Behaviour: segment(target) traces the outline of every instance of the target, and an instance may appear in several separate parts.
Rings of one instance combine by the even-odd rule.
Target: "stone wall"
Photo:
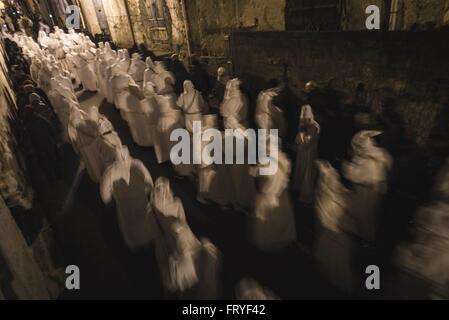
[[[418,30],[444,27],[449,25],[449,0],[398,0],[397,24],[395,30]],[[367,16],[365,12],[366,7],[370,5],[376,5],[381,9],[382,24],[388,23],[390,10],[391,8],[385,4],[392,1],[378,0],[345,0],[342,18],[342,26],[344,30],[365,30],[365,20]]]
[[[401,4],[402,22],[401,28],[404,30],[408,30],[413,29],[417,25],[422,28],[431,27],[441,27],[449,25],[449,0],[400,0]]]
[[[190,30],[193,52],[206,56],[218,56],[229,57],[229,36],[231,32],[239,29],[272,31],[277,30],[285,30],[285,0],[268,0],[264,1],[256,0],[218,0],[214,1],[204,0],[196,0],[192,1],[186,1],[187,15]]]
[[[229,57],[229,37],[232,32],[238,30],[265,31],[279,31],[286,30],[286,24],[289,30],[295,30],[295,20],[300,19],[298,10],[299,2],[295,0],[184,0],[186,7],[187,23],[189,31],[192,52],[204,56]],[[437,28],[449,25],[449,0],[399,0],[397,23],[397,30],[425,29],[432,27]],[[336,29],[349,30],[365,30],[366,15],[365,10],[368,5],[378,5],[381,11],[382,26],[388,27],[391,0],[361,0],[323,1],[318,3],[337,3],[341,12],[340,25]],[[133,44],[131,30],[123,0],[102,0],[113,39],[120,45],[129,46]],[[187,52],[187,36],[181,0],[165,0],[168,30],[170,41],[169,50]],[[142,6],[152,2],[148,0],[126,0],[128,5],[135,36],[137,43],[146,43],[148,47],[153,47],[148,32],[148,28],[145,15],[142,11]],[[98,32],[98,22],[92,10],[92,0],[81,0],[86,22],[93,33]],[[306,6],[313,2],[304,1]],[[329,14],[325,13],[322,18],[326,18]],[[320,12],[315,10],[315,15]]]
[[[110,0],[106,1],[103,1],[103,5],[108,22],[111,35],[114,42],[123,47],[130,47],[134,44],[132,36],[131,29],[128,18],[124,1],[122,0]]]
[[[443,106],[448,103],[449,85],[449,67],[447,60],[449,53],[448,32],[421,32],[417,33],[395,32],[339,32],[313,33],[291,32],[238,32],[233,35],[233,51],[232,58],[236,74],[251,81],[254,89],[258,89],[257,84],[265,83],[272,78],[287,79],[290,90],[299,95],[305,83],[313,79],[321,82],[326,86],[339,92],[349,104],[354,96],[357,88],[363,88],[363,103],[376,111],[382,99],[390,96],[397,99],[404,120],[418,143],[425,144],[436,118]],[[293,109],[298,105],[287,106]]]
[[[171,39],[172,47],[174,51],[187,52],[188,50],[186,26],[185,22],[184,17],[181,1],[177,0],[166,0],[166,4],[170,15],[171,26],[170,35]]]
[[[135,39],[137,44],[143,43],[147,43],[146,35],[145,30],[143,23],[141,11],[140,6],[140,0],[127,0],[130,16],[132,23],[134,34]]]
[[[80,3],[85,24],[87,29],[94,35],[102,32],[101,31],[101,30],[99,22],[97,16],[96,9],[92,0],[80,0]]]

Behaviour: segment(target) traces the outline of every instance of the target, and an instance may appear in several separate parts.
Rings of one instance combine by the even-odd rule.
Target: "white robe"
[[[55,90],[51,90],[48,95],[48,97],[52,105],[59,120],[61,126],[62,134],[62,138],[64,142],[70,142],[68,129],[69,125],[70,112],[71,108],[74,103],[73,101],[65,97]]]
[[[129,163],[124,165],[119,161],[114,162],[106,171],[102,180],[100,189],[102,198],[105,203],[109,203],[114,198],[117,210],[118,222],[125,242],[130,250],[134,250],[138,249],[150,243],[154,235],[149,233],[146,223],[146,215],[149,197],[153,189],[153,182],[150,174],[142,162],[135,159],[130,159]],[[126,181],[126,175],[129,175],[129,182]]]
[[[221,281],[220,277],[221,261],[221,255],[217,249],[211,242],[206,239],[198,240],[192,232],[186,221],[184,210],[180,199],[172,196],[162,197],[156,195],[153,199],[153,212],[158,234],[155,245],[156,251],[156,256],[164,288],[168,291],[176,293],[183,299],[216,299],[220,297],[221,293]]]
[[[39,63],[34,60],[31,65],[30,68],[30,75],[32,80],[37,84],[38,82],[39,76],[39,72],[41,68],[41,63]]]
[[[258,128],[267,130],[274,129],[278,129],[279,137],[284,137],[286,132],[286,123],[283,111],[279,108],[273,105],[272,100],[274,96],[269,94],[273,89],[269,89],[269,90],[261,92],[258,97],[257,102],[255,116],[255,121]]]
[[[215,203],[221,206],[233,205],[233,188],[232,181],[229,170],[229,166],[222,164],[206,164],[206,157],[201,157],[202,161],[202,164],[198,166],[198,198]],[[200,151],[203,153],[210,141],[202,141],[202,147]],[[207,127],[202,126],[202,130],[207,130]]]
[[[390,156],[385,150],[376,147],[364,153],[355,155],[351,162],[345,162],[343,165],[343,172],[345,177],[354,184],[353,191],[350,196],[349,205],[348,209],[353,216],[357,217],[357,234],[363,239],[367,241],[375,241],[378,224],[378,217],[386,191],[387,185],[387,174],[392,163]]]
[[[220,108],[220,112],[224,119],[224,125],[226,129],[235,129],[239,128],[243,130],[247,127],[248,123],[247,119],[248,115],[248,103],[246,97],[239,91],[235,91],[227,94]]]
[[[202,114],[205,110],[205,103],[201,94],[198,90],[194,89],[190,89],[192,90],[188,92],[183,92],[177,101],[177,105],[183,110],[185,121],[185,126],[188,131],[192,133],[193,131],[193,121],[201,121],[202,117]]]
[[[261,176],[261,186],[256,199],[254,213],[250,216],[249,229],[249,237],[251,242],[261,250],[277,250],[283,248],[296,240],[296,227],[293,208],[287,188],[288,186],[290,170],[290,163],[286,156],[279,151],[278,156],[278,169],[275,175]]]
[[[116,158],[116,151],[122,148],[122,143],[120,138],[116,131],[112,131],[103,133],[97,143],[99,153],[102,165],[102,176],[107,168],[115,162]]]
[[[88,52],[84,52],[77,55],[76,60],[77,66],[79,70],[79,73],[84,89],[91,91],[97,91],[98,86],[97,81],[97,77],[94,71],[95,71],[93,65],[94,61],[93,60],[94,58],[92,54]]]
[[[98,130],[98,124],[97,124],[91,120],[86,120],[82,119],[79,123],[76,129],[76,145],[78,148],[83,162],[92,181],[96,183],[100,182],[102,175],[103,165],[100,153],[98,147],[98,139],[100,138]]]
[[[131,59],[131,62],[128,73],[129,73],[139,87],[142,88],[142,86],[144,78],[144,74],[146,67],[146,66],[145,62],[140,59],[140,56],[137,60],[136,58]]]
[[[140,146],[153,146],[153,140],[156,128],[157,119],[155,113],[157,110],[156,102],[154,98],[141,99],[143,95],[137,85],[131,85],[134,86],[127,96],[126,105],[126,109],[121,109],[124,118],[128,123],[134,142]]]
[[[318,166],[320,174],[317,187],[315,203],[315,210],[321,224],[321,228],[317,236],[315,254],[320,269],[323,274],[333,285],[346,292],[352,292],[356,287],[359,282],[353,268],[354,245],[352,240],[348,233],[354,230],[354,221],[348,213],[347,208],[347,200],[349,191],[341,184],[339,175],[329,163],[320,163]]]
[[[174,91],[173,87],[176,81],[176,80],[173,75],[169,72],[167,71],[163,71],[165,72],[151,74],[149,81],[155,85],[155,92],[160,95],[165,95],[172,94],[175,92]]]
[[[80,70],[78,68],[76,63],[76,59],[77,53],[68,53],[66,56],[66,60],[68,68],[68,70],[71,74],[71,76],[75,83],[73,87],[78,88],[80,86],[81,82]]]
[[[50,62],[44,62],[41,68],[40,69],[38,76],[38,86],[47,94],[50,92],[51,88],[51,83],[50,81],[52,76],[48,64]]]
[[[397,251],[396,264],[403,270],[424,282],[427,298],[449,299],[449,227],[447,223],[449,216],[449,202],[447,201],[436,201],[424,207],[420,208],[414,220],[414,238],[411,242],[402,244]]]
[[[129,94],[129,84],[133,82],[131,77],[127,74],[121,73],[117,73],[111,77],[110,84],[111,87],[113,100],[116,107],[120,110],[126,111],[129,108],[127,103]],[[123,114],[121,112],[122,116],[123,118]]]
[[[154,137],[154,145],[158,163],[166,162],[170,160],[170,154],[171,148],[177,143],[170,141],[170,136],[173,130],[184,127],[184,120],[181,111],[176,109],[175,98],[173,95],[157,95],[156,98],[159,108],[159,119],[157,125],[156,133]]]

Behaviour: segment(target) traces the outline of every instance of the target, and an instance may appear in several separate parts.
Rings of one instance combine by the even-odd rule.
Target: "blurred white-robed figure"
[[[196,90],[193,84],[190,80],[186,80],[183,85],[184,89],[183,93],[180,96],[177,101],[177,105],[183,110],[185,121],[185,126],[187,130],[191,133],[193,132],[193,122],[198,121],[200,122],[202,118],[202,114],[206,111],[206,105],[200,92]]]
[[[280,137],[284,137],[287,129],[286,123],[282,109],[274,105],[273,101],[275,97],[279,96],[279,88],[270,88],[270,89],[260,92],[257,101],[255,116],[255,121],[258,128],[268,130],[273,129],[277,129]]]
[[[130,65],[129,70],[128,72],[138,86],[142,89],[143,85],[144,75],[144,73],[146,69],[146,65],[144,61],[142,61],[141,56],[137,53],[133,53],[132,56]]]
[[[150,243],[154,236],[148,230],[146,214],[149,201],[153,188],[153,181],[149,172],[141,161],[130,157],[127,147],[123,147],[117,151],[116,160],[105,172],[100,186],[101,196],[104,202],[107,204],[114,200],[116,205],[118,222],[125,242],[129,249],[134,251]]]
[[[156,239],[156,256],[161,274],[164,289],[185,299],[218,299],[221,294],[221,281],[220,277],[221,255],[215,246],[206,239],[198,240],[187,224],[182,204],[180,199],[175,197],[166,178],[161,177],[156,182],[152,200],[152,206],[158,232]]]
[[[247,100],[240,89],[241,80],[237,79],[230,80],[227,84],[224,100],[220,108],[220,112],[224,119],[224,125],[225,129],[232,129],[238,133],[234,135],[235,142],[235,146],[242,144],[244,145],[244,164],[233,164],[229,165],[229,171],[232,181],[233,192],[232,193],[234,197],[233,204],[235,208],[244,211],[250,211],[254,208],[256,193],[256,188],[254,178],[250,175],[248,162],[248,150],[249,142],[247,138],[244,134],[247,128],[248,105]],[[242,151],[234,147],[234,157],[238,156],[237,153]],[[225,140],[230,138],[225,136]]]
[[[153,146],[154,142],[153,142],[156,126],[156,121],[157,121],[155,113],[157,110],[157,104],[154,97],[154,92],[151,92],[153,88],[149,85],[144,88],[144,93],[135,83],[129,83],[129,93],[127,96],[126,105],[126,109],[121,109],[121,113],[129,125],[133,140],[138,146]]]
[[[158,162],[159,163],[170,161],[170,154],[171,148],[177,143],[170,140],[170,134],[176,129],[184,127],[184,121],[182,111],[178,109],[176,105],[175,96],[171,94],[167,95],[156,95],[157,104],[159,108],[158,113],[158,120],[156,129],[156,133],[154,137],[154,146]]]
[[[259,188],[255,203],[255,208],[249,219],[249,238],[251,243],[261,250],[267,250],[269,251],[282,249],[296,240],[296,227],[293,208],[287,188],[289,183],[289,178],[291,170],[290,162],[285,154],[278,149],[276,156],[271,149],[270,154],[271,161],[276,161],[278,169],[273,175],[259,175],[260,170],[254,170],[254,175],[258,176],[259,184]]]
[[[319,233],[318,231],[315,252],[316,257],[321,273],[334,285],[344,291],[349,293],[354,291],[358,283],[358,279],[353,269],[354,245],[351,235],[356,227],[354,219],[350,216],[347,208],[349,192],[341,183],[339,174],[329,163],[320,161],[318,164],[319,176],[317,186],[315,202],[315,208],[320,224]]]
[[[93,120],[89,118],[85,117],[86,118],[76,118],[75,129],[76,131],[75,144],[80,154],[82,160],[92,181],[99,184],[103,171],[103,167],[97,143],[98,143],[99,135],[98,124]]]
[[[378,218],[387,188],[388,173],[392,166],[392,159],[388,152],[384,149],[377,147],[373,138],[382,133],[375,131],[362,131],[355,135],[352,142],[352,147],[353,157],[351,161],[343,163],[343,173],[346,179],[353,183],[353,190],[348,205],[348,209],[357,220],[357,234],[366,241],[375,241],[378,223]]]
[[[401,244],[396,252],[395,263],[403,274],[408,277],[405,278],[407,283],[399,285],[400,298],[411,299],[449,299],[449,158],[437,178],[436,186],[434,188],[432,196],[432,201],[428,204],[419,208],[414,220],[412,232],[413,238],[410,242]],[[414,292],[410,292],[409,287],[414,287]]]
[[[229,167],[223,164],[217,164],[213,162],[213,156],[208,148],[209,144],[216,139],[220,139],[224,142],[224,137],[222,132],[220,132],[220,136],[213,137],[208,141],[202,141],[202,148],[198,151],[202,153],[201,158],[201,163],[198,167],[198,194],[197,198],[200,202],[205,203],[210,202],[215,203],[221,206],[225,206],[232,205],[233,201],[232,188],[232,181],[229,172]],[[201,128],[203,133],[207,132],[208,129],[218,129],[218,115],[204,115],[202,118],[202,124]],[[216,152],[219,150],[214,150],[212,151]]]

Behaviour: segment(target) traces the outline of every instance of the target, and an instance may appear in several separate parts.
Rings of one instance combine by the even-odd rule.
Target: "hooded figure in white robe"
[[[55,90],[51,90],[48,95],[48,97],[58,118],[60,123],[60,127],[62,131],[62,140],[65,142],[69,142],[69,131],[70,115],[72,107],[73,106],[79,107],[78,102],[72,99],[72,91],[68,88],[61,84],[55,87]]]
[[[98,68],[99,85],[100,93],[106,98],[107,98],[109,103],[113,103],[112,93],[110,79],[112,75],[113,67],[117,60],[109,54],[104,53],[104,57],[102,57],[99,63]]]
[[[175,95],[156,95],[156,100],[159,107],[159,118],[157,124],[156,133],[154,137],[154,146],[158,162],[159,163],[170,161],[170,154],[171,148],[177,143],[170,140],[170,136],[173,130],[184,127],[184,121],[182,111],[179,110],[176,105]]]
[[[137,53],[133,53],[128,73],[130,74],[130,75],[134,80],[137,85],[141,88],[142,88],[144,78],[144,74],[146,67],[146,65],[144,61],[142,61],[141,56]]]
[[[96,92],[98,87],[97,81],[97,77],[95,73],[94,66],[95,61],[94,60],[94,55],[84,47],[82,47],[80,52],[76,57],[76,62],[78,70],[79,68],[79,73],[81,80],[84,89],[89,91]]]
[[[120,138],[117,133],[114,129],[112,124],[104,115],[100,114],[97,106],[92,106],[87,114],[88,118],[96,123],[98,127],[99,137],[97,140],[97,147],[101,162],[101,177],[106,170],[116,159],[117,151],[122,148],[122,143]]]
[[[352,142],[352,147],[353,157],[351,161],[343,163],[343,174],[353,185],[353,191],[350,199],[348,208],[353,216],[357,217],[358,230],[357,232],[360,237],[366,241],[372,242],[376,240],[379,213],[382,208],[383,200],[384,196],[387,191],[387,185],[388,173],[391,169],[393,161],[387,150],[377,147],[373,138],[382,133],[375,131],[362,131],[355,135]]]
[[[241,134],[235,135],[235,140],[242,140],[239,142],[234,142],[235,147],[240,143],[244,143],[245,147],[245,164],[235,164],[229,165],[229,170],[232,181],[234,200],[233,206],[238,210],[249,212],[253,210],[256,196],[256,188],[254,178],[250,174],[250,168],[248,164],[248,140],[244,132],[246,131],[248,123],[247,119],[248,113],[248,106],[247,99],[240,90],[240,80],[236,78],[228,82],[224,100],[220,108],[220,112],[224,119],[224,125],[225,129],[241,130]],[[238,151],[234,147],[234,159]]]
[[[143,82],[145,86],[147,83],[148,82],[152,82],[152,77],[155,72],[154,71],[155,66],[153,61],[152,61],[151,57],[147,57],[145,62],[146,66],[146,68],[144,72]]]
[[[401,272],[413,277],[414,281],[418,286],[415,285],[415,292],[409,292],[410,278],[407,278],[407,285],[399,288],[401,298],[410,299],[449,299],[449,158],[438,176],[436,184],[433,191],[432,200],[429,204],[419,208],[414,220],[412,232],[413,236],[413,240],[407,243],[401,244],[397,251],[397,255],[395,261]]]
[[[224,100],[220,107],[220,112],[224,120],[224,127],[227,129],[235,129],[239,128],[245,130],[248,126],[248,102],[246,98],[243,94],[240,89],[240,85],[241,83],[239,79],[235,78],[235,79],[230,80],[227,84]]]
[[[299,193],[298,200],[303,203],[307,204],[311,204],[313,200],[316,182],[316,177],[317,173],[316,162],[318,158],[318,146],[320,131],[320,125],[314,120],[314,116],[310,105],[302,106],[299,124],[299,131],[296,138],[296,142],[298,146],[295,170],[295,174],[293,183],[294,187]]]
[[[287,127],[286,122],[284,116],[283,110],[273,104],[273,99],[279,95],[278,88],[271,88],[260,93],[257,100],[255,116],[255,121],[258,128],[267,130],[274,129],[278,129],[279,138],[285,137]]]
[[[121,149],[123,145],[120,138],[118,134],[114,129],[110,122],[103,121],[105,122],[100,122],[99,128],[100,138],[98,142],[98,148],[103,166],[103,174],[108,167],[114,163],[116,159],[117,151]]]
[[[60,51],[62,51],[62,46],[59,39],[58,40],[56,36],[54,33],[50,33],[49,37],[47,40],[47,45],[48,45],[47,49],[50,54],[56,57],[57,57],[60,55]]]
[[[271,161],[276,161],[278,169],[274,175],[259,175],[259,170],[255,170],[255,174],[259,181],[258,193],[256,198],[254,210],[249,219],[249,239],[252,244],[261,250],[268,251],[276,251],[284,248],[296,240],[296,227],[293,208],[288,190],[289,180],[291,169],[290,162],[285,154],[279,150],[274,155],[273,150],[269,150]]]
[[[146,92],[146,97],[138,85],[134,83],[129,83],[129,93],[127,96],[126,109],[121,109],[121,113],[128,124],[131,132],[132,137],[135,143],[140,146],[153,146],[153,139],[156,121],[154,115],[155,109],[154,96],[152,99],[152,93],[148,92],[149,88],[145,88]]]
[[[197,200],[202,203],[206,203],[210,202],[215,203],[221,206],[233,205],[232,182],[229,172],[229,167],[222,164],[213,164],[213,157],[207,149],[209,144],[214,138],[209,141],[202,141],[202,147],[199,151],[203,154],[201,158],[202,162],[198,167],[198,193]],[[203,133],[209,129],[218,129],[218,115],[203,115],[202,124],[201,128]],[[224,141],[222,132],[220,138]]]
[[[48,46],[49,38],[45,32],[46,31],[41,30],[38,34],[38,38],[37,40],[40,46],[44,49],[48,48]]]
[[[200,92],[196,90],[193,84],[190,80],[186,80],[183,85],[184,91],[180,96],[177,101],[177,105],[183,110],[185,121],[185,126],[187,130],[191,133],[193,132],[193,121],[201,121],[202,117],[202,114],[206,113],[206,105]]]
[[[154,63],[153,71],[155,72],[151,76],[149,80],[151,82],[155,85],[155,90],[157,94],[162,95],[175,95],[173,87],[176,81],[172,73],[166,70],[166,69],[162,61],[158,61]]]
[[[72,82],[70,78],[66,76],[62,70],[55,66],[55,67],[52,68],[52,77],[50,81],[51,86],[52,90],[56,90],[57,86],[61,86],[66,89],[65,90],[67,97],[76,102],[78,102],[78,99],[75,93]]]
[[[92,181],[96,183],[100,182],[102,176],[103,166],[98,148],[98,139],[100,138],[99,131],[98,123],[93,120],[89,118],[78,119],[78,117],[75,125],[76,131],[76,145],[80,153],[81,159],[85,166],[90,177]]]
[[[156,245],[156,256],[163,283],[164,289],[170,292],[178,294],[181,299],[218,299],[221,295],[221,281],[220,277],[221,261],[221,255],[215,246],[206,239],[197,240],[187,223],[181,200],[173,195],[167,178],[162,177],[157,180],[152,199],[152,210],[151,214],[157,230]]]
[[[345,292],[349,293],[354,291],[359,281],[353,267],[354,251],[354,244],[350,234],[354,232],[355,228],[355,221],[348,211],[347,207],[349,192],[341,183],[339,174],[329,163],[320,161],[318,164],[319,177],[317,187],[315,201],[315,208],[320,224],[320,229],[317,235],[315,254],[320,269],[323,275],[334,285]]]
[[[67,131],[68,131],[69,140],[75,153],[79,155],[80,153],[79,148],[77,144],[77,125],[79,122],[88,118],[88,114],[84,111],[80,109],[78,105],[72,105],[70,109],[68,127]]]
[[[74,82],[74,89],[80,87],[81,83],[81,81],[80,70],[79,70],[76,62],[78,53],[74,50],[70,50],[66,55],[66,62],[68,70]]]
[[[117,60],[116,58],[112,58],[107,60],[108,65],[105,68],[105,73],[104,75],[106,84],[106,98],[107,102],[111,104],[115,104],[114,99],[115,98],[114,93],[112,80],[115,75],[120,73],[119,69],[117,67]],[[117,106],[114,107],[118,108]]]
[[[106,171],[101,182],[100,191],[104,203],[108,204],[114,199],[117,210],[118,223],[125,242],[129,249],[133,251],[137,250],[149,244],[154,236],[148,230],[146,215],[150,197],[153,190],[153,181],[149,172],[141,161],[130,157],[127,147],[124,147],[117,151],[116,160]]]
[[[129,55],[129,53],[127,49],[122,49],[118,51],[119,55],[118,67],[122,72],[127,73],[129,72],[130,65],[131,61]]]
[[[129,85],[134,83],[133,79],[127,73],[123,73],[118,67],[113,67],[113,73],[110,81],[110,85],[112,92],[113,99],[115,107],[121,111],[125,111],[128,110],[128,98],[130,94],[129,89]],[[126,120],[125,114],[121,112],[122,118]]]
[[[39,72],[42,66],[42,61],[38,58],[36,58],[32,60],[32,63],[30,67],[30,75],[32,80],[33,80],[37,85],[39,77]]]
[[[37,83],[39,87],[40,88],[47,94],[49,93],[51,89],[51,85],[50,81],[52,76],[51,67],[52,69],[52,62],[47,58],[45,58],[42,62],[42,66],[40,69],[38,76],[38,81]]]
[[[96,71],[98,82],[98,91],[101,96],[106,97],[107,93],[107,89],[108,83],[106,80],[105,75],[105,69],[108,65],[107,56],[105,53],[99,53],[96,57]]]

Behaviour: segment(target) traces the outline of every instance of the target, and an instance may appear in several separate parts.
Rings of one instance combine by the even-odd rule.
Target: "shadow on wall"
[[[249,79],[251,96],[255,96],[260,88],[272,78],[285,79],[291,92],[290,105],[284,107],[289,110],[296,110],[305,84],[311,80],[316,80],[334,96],[328,103],[336,105],[361,105],[368,109],[374,116],[382,112],[382,101],[390,97],[397,100],[397,109],[405,124],[406,129],[418,144],[425,145],[439,113],[448,101],[449,85],[449,66],[446,61],[449,51],[449,44],[446,40],[448,32],[394,32],[390,33],[376,32],[334,32],[318,33],[296,32],[235,32],[232,39],[232,56],[233,66],[237,76]],[[296,122],[297,118],[290,120]]]

